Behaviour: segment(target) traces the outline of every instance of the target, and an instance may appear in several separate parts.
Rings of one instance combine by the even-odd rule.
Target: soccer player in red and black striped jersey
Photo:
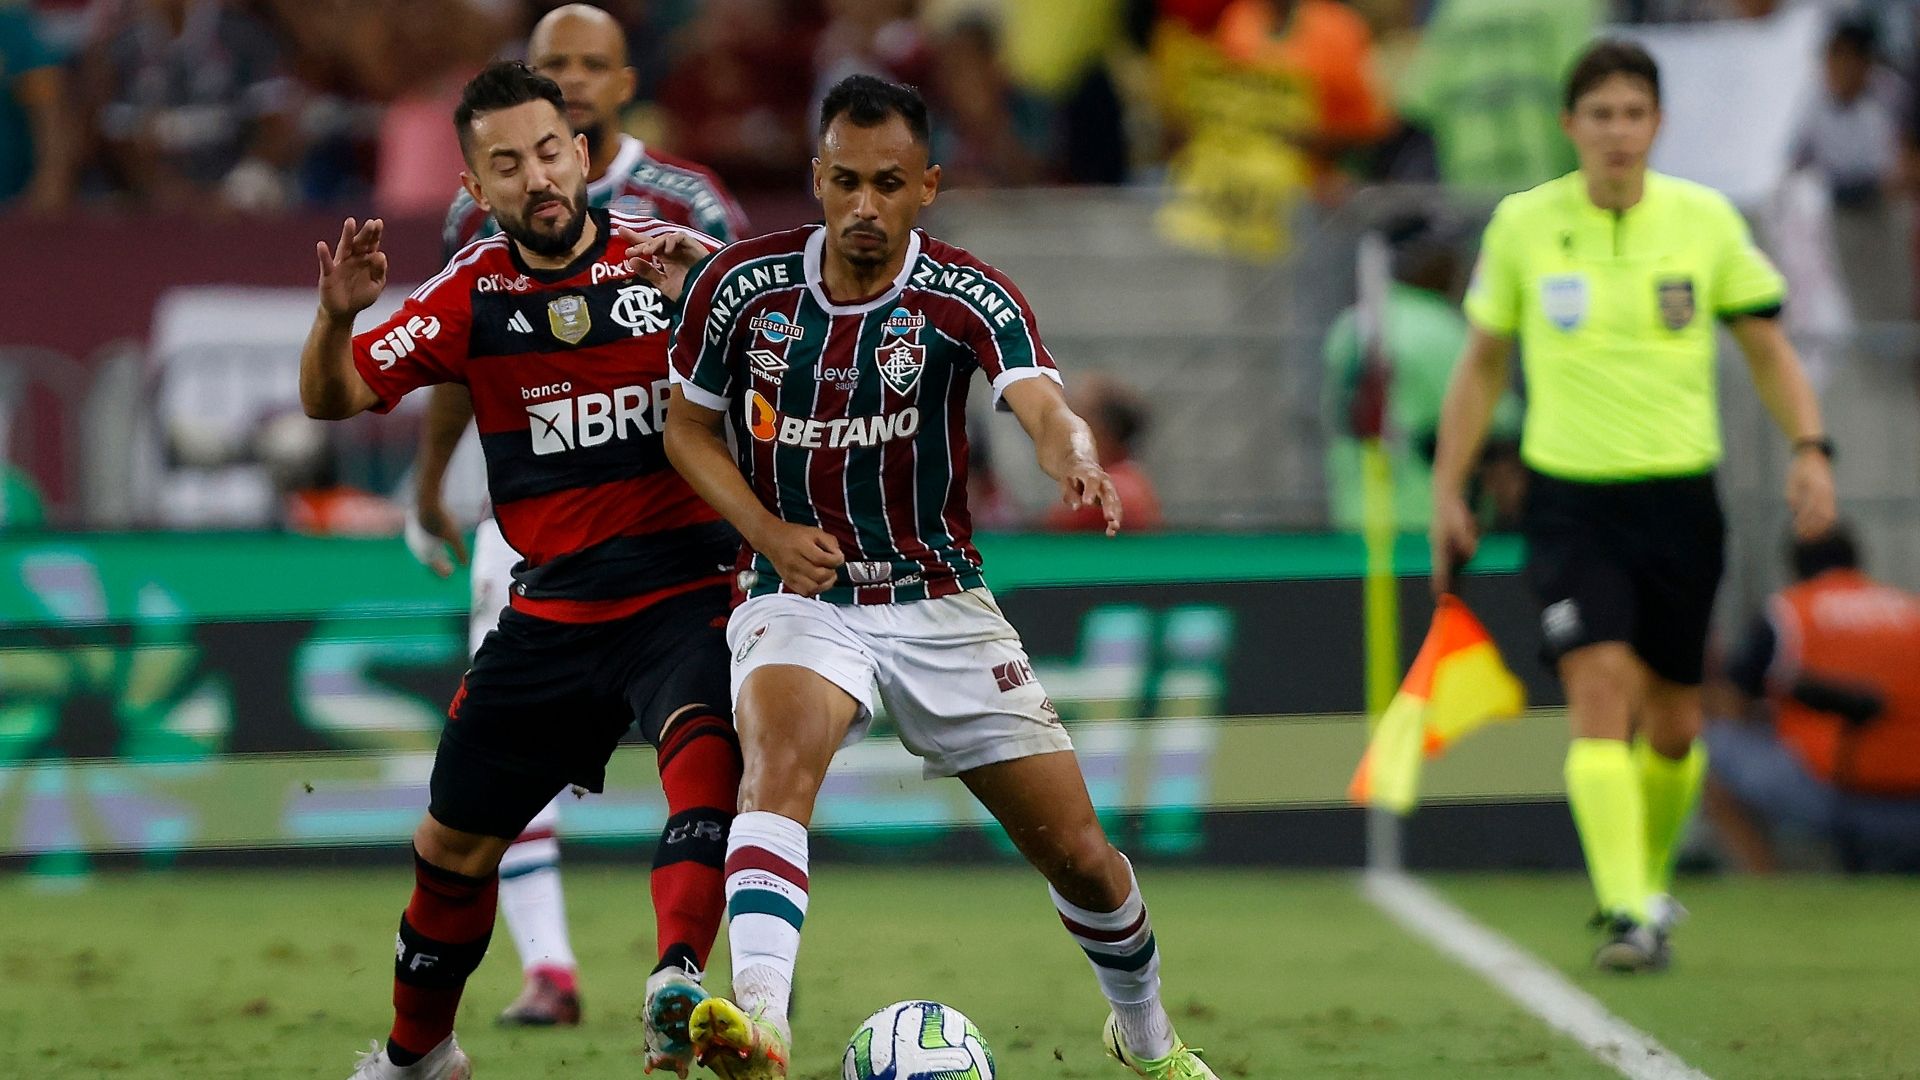
[[[1048,881],[1055,906],[1113,1008],[1104,1042],[1129,1069],[1155,1080],[1198,1080],[1215,1076],[1176,1036],[1161,1000],[1157,943],[1129,863],[1104,836],[1069,741],[1014,632],[987,589],[966,503],[965,401],[976,370],[1019,419],[1068,506],[1100,505],[1111,536],[1122,512],[1085,423],[1068,408],[1030,306],[1005,274],[914,227],[937,193],[940,171],[929,163],[927,108],[913,88],[854,75],[825,96],[813,183],[826,223],[731,245],[695,272],[675,334],[667,448],[676,468],[744,534],[741,574],[747,597],[729,621],[733,688],[747,770],[726,859],[734,1001],[711,997],[693,1011],[695,1056],[727,1080],[764,1080],[788,1075],[790,985],[808,901],[808,821],[833,752],[883,705],[929,775],[959,776]],[[737,461],[724,438],[728,416],[743,435]]]
[[[534,25],[527,44],[529,66],[562,87],[569,124],[588,142],[587,205],[689,226],[725,243],[740,239],[747,226],[744,213],[716,175],[702,166],[664,154],[622,130],[622,111],[633,95],[638,75],[628,63],[628,39],[619,21],[599,7],[574,2],[552,9]],[[502,857],[498,908],[523,965],[523,991],[499,1017],[501,1023],[536,1026],[578,1024],[581,1014],[577,972],[566,919],[559,863],[562,804],[570,801],[564,792],[540,811]],[[431,388],[415,470],[415,497],[407,528],[408,545],[418,559],[443,576],[452,573],[452,557],[466,561],[461,529],[441,498],[445,473],[474,417],[469,393],[460,383],[444,383]],[[476,643],[492,630],[512,586],[511,567],[519,560],[490,516],[473,530],[471,638]],[[462,187],[449,208],[443,238],[449,260],[473,240],[500,234],[500,224]],[[684,872],[675,864],[655,871],[667,876]]]
[[[301,396],[310,415],[331,419],[390,409],[409,391],[446,381],[471,390],[496,518],[507,541],[521,554],[507,610],[481,646],[450,708],[432,771],[430,809],[415,834],[416,888],[399,927],[392,1034],[353,1074],[371,1080],[465,1078],[471,1070],[451,1031],[460,993],[492,934],[500,855],[538,810],[570,783],[598,791],[615,744],[634,723],[657,749],[670,815],[655,861],[685,872],[653,879],[660,956],[644,1011],[649,1063],[685,1075],[691,1063],[686,1018],[704,995],[696,981],[721,919],[723,846],[741,771],[729,714],[723,634],[736,535],[667,463],[663,446],[669,316],[688,267],[719,244],[680,226],[589,207],[585,192],[586,140],[567,128],[559,86],[518,63],[491,64],[465,88],[455,119],[469,168],[463,182],[503,227],[503,235],[470,243],[380,326],[354,336],[353,318],[377,299],[387,279],[378,221],[344,226],[337,251],[320,244],[320,310],[301,357]]]

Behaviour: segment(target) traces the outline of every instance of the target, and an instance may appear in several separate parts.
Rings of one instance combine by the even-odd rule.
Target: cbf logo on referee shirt
[[[1589,299],[1587,279],[1578,273],[1544,277],[1541,287],[1541,300],[1543,313],[1552,324],[1563,332],[1571,332],[1583,322],[1588,308]]]

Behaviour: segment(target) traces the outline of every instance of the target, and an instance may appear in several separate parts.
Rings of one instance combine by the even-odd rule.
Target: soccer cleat
[[[658,1069],[668,1070],[685,1080],[694,1063],[694,1048],[690,1030],[690,1022],[696,1007],[711,996],[689,972],[676,968],[665,968],[652,974],[648,980],[642,1017],[647,1059],[644,1071],[651,1073]]]
[[[1655,925],[1641,923],[1628,916],[1600,914],[1595,917],[1593,925],[1606,930],[1607,938],[1596,950],[1593,959],[1594,966],[1601,970],[1623,973],[1654,972],[1665,970],[1671,960],[1665,928]]]
[[[384,1043],[375,1042],[369,1051],[361,1055],[349,1080],[472,1080],[472,1064],[458,1045],[454,1035],[450,1035],[414,1065],[403,1067],[394,1064],[389,1060]]]
[[[1103,1034],[1108,1054],[1140,1076],[1152,1080],[1218,1080],[1217,1076],[1200,1057],[1201,1051],[1187,1046],[1176,1039],[1173,1051],[1165,1057],[1154,1059],[1141,1058],[1127,1048],[1119,1030],[1117,1017],[1110,1013]]]
[[[502,1026],[548,1027],[553,1026],[577,1026],[581,1023],[582,1009],[577,991],[564,988],[550,975],[537,969],[528,973],[521,995],[501,1013],[496,1022]]]
[[[710,997],[695,1006],[689,1020],[689,1034],[696,1061],[724,1080],[783,1080],[787,1077],[790,1058],[790,1037],[777,1022],[760,1012],[750,1016],[736,1004],[723,998]]]

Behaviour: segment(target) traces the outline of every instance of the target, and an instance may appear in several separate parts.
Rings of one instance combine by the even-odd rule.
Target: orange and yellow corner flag
[[[1350,784],[1349,796],[1353,801],[1405,814],[1415,805],[1422,757],[1436,757],[1464,735],[1490,722],[1517,717],[1525,707],[1524,690],[1481,623],[1457,596],[1441,596],[1428,634],[1401,687],[1381,716]]]

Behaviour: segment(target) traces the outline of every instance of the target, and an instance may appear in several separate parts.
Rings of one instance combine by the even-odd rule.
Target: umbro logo
[[[531,333],[533,329],[531,324],[523,312],[515,311],[509,319],[508,324],[509,329],[523,333]]]

